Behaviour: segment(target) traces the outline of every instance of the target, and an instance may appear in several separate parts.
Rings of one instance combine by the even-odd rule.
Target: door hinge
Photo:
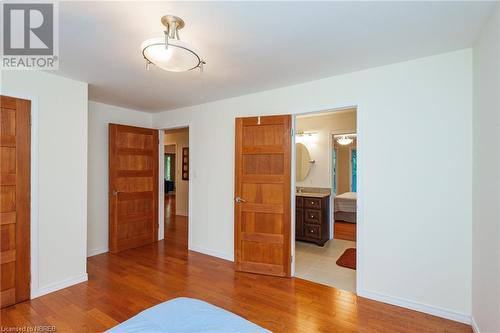
[[[293,263],[293,256],[291,256],[291,263]]]
[[[294,135],[294,129],[290,129],[290,133],[293,138]]]

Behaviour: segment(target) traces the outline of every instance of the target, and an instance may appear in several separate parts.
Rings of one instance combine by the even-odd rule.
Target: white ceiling
[[[139,2],[117,1],[113,2],[60,2],[60,69],[57,74],[89,83],[89,99],[149,112],[156,112],[314,80],[338,74],[464,48],[471,46],[495,3],[491,2],[157,2]],[[139,46],[144,39],[162,36],[163,32],[160,17],[166,14],[178,15],[186,21],[186,27],[180,31],[181,39],[195,46],[207,62],[205,72],[171,73],[156,68],[146,72]]]

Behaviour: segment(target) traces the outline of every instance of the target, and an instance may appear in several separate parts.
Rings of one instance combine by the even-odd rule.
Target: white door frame
[[[356,108],[356,116],[357,124],[356,128],[357,138],[357,159],[358,163],[357,170],[357,203],[356,242],[357,253],[356,258],[357,262],[356,273],[356,291],[363,290],[361,284],[363,273],[363,263],[362,258],[363,244],[364,216],[363,212],[364,196],[363,186],[364,166],[363,160],[364,134],[364,126],[363,119],[364,111],[360,104],[321,110],[303,112],[292,115],[292,125],[293,133],[296,133],[296,117],[302,115],[310,115],[324,113],[332,113],[342,111],[349,109]],[[291,142],[291,157],[292,161],[291,166],[291,217],[291,252],[292,256],[291,275],[295,276],[295,209],[295,200],[296,178],[295,180],[296,166],[295,160],[296,152],[296,135],[293,135]],[[333,212],[333,197],[331,197],[330,211]],[[331,149],[329,149],[329,165],[331,169]],[[329,144],[331,147],[332,141],[332,132],[329,135]],[[332,176],[329,172],[330,186],[331,188]],[[333,230],[330,230],[330,234],[333,238]]]
[[[164,199],[164,145],[164,138],[165,130],[170,130],[184,128],[188,128],[189,136],[189,163],[190,167],[189,170],[188,193],[188,222],[192,215],[193,208],[192,201],[192,180],[193,178],[191,165],[192,157],[192,147],[193,141],[191,133],[192,127],[192,123],[188,122],[186,123],[181,123],[166,127],[167,128],[158,129],[159,133],[159,173],[158,171],[159,179],[159,201],[158,210],[159,208],[158,217],[159,221],[158,236],[158,240],[162,240],[164,237],[164,220],[165,216]],[[192,250],[192,223],[188,223],[188,249]],[[176,164],[178,157],[176,152]],[[176,178],[177,180],[177,173]]]

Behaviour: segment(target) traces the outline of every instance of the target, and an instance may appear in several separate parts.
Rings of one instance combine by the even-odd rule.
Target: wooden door
[[[30,111],[31,105],[30,101],[3,96],[0,97],[0,195],[1,263],[0,271],[1,275],[1,298],[1,308],[30,299],[30,143],[31,139],[30,128]]]
[[[291,115],[277,116],[236,118],[235,188],[235,270],[279,276],[290,276],[291,256],[291,215],[290,211],[291,185],[290,173],[291,169]]]
[[[158,240],[158,166],[159,162],[158,151],[158,130],[113,124],[109,124],[109,240],[110,252],[115,253],[128,249],[145,245]]]

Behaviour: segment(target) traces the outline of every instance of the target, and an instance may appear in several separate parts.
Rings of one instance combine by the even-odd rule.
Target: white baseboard
[[[212,250],[196,246],[191,246],[189,249],[189,250],[197,252],[211,256],[230,261],[234,261],[234,258],[231,256],[221,252],[214,250]]]
[[[480,333],[480,330],[476,322],[475,323],[474,317],[471,316],[471,325],[474,333]]]
[[[87,257],[90,257],[104,253],[109,252],[109,250],[106,246],[105,248],[101,248],[91,249],[87,250]]]
[[[84,274],[74,277],[66,279],[62,281],[50,284],[37,290],[32,290],[31,293],[31,299],[32,299],[51,293],[61,289],[63,289],[79,283],[84,282],[88,280],[88,275],[89,274],[85,273]]]
[[[385,303],[398,306],[409,309],[425,313],[439,317],[463,323],[467,324],[471,324],[471,316],[467,314],[461,313],[455,311],[416,302],[382,294],[374,292],[363,290],[358,290],[356,295],[363,297]]]

